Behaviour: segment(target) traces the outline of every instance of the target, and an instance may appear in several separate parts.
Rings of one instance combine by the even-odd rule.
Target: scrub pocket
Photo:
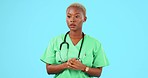
[[[92,52],[87,53],[89,52],[85,53],[87,52],[83,53],[83,54],[80,59],[81,59],[81,62],[86,65],[91,67],[93,62],[93,52],[91,51]]]

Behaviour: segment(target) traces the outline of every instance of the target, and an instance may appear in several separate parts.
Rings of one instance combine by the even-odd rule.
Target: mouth
[[[74,26],[75,28],[76,24],[70,24],[69,26],[73,28]]]

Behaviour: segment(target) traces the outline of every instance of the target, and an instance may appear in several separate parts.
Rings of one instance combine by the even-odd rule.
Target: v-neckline
[[[68,40],[71,42],[69,43],[73,45],[72,46],[76,47],[81,45],[79,44],[82,43],[82,39],[84,38],[82,38],[78,41],[76,45],[74,45],[69,35],[68,33]]]

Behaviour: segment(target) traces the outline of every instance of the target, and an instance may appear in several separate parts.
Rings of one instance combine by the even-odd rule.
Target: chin
[[[70,31],[78,31],[76,29],[70,28]]]

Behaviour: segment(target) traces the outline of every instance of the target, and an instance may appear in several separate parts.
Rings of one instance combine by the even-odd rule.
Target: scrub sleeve
[[[50,42],[49,46],[47,47],[44,53],[41,57],[41,58],[39,59],[45,63],[50,64],[55,64],[55,62],[56,64],[55,59],[56,61],[55,56],[56,58],[54,50],[54,45],[55,39],[52,39]]]
[[[101,43],[98,43],[100,42],[96,40],[96,41],[95,45],[96,43],[94,50],[94,57],[93,61],[94,59],[92,67],[96,67],[94,68],[98,67],[102,67],[110,65],[109,64],[109,62],[103,49]]]

